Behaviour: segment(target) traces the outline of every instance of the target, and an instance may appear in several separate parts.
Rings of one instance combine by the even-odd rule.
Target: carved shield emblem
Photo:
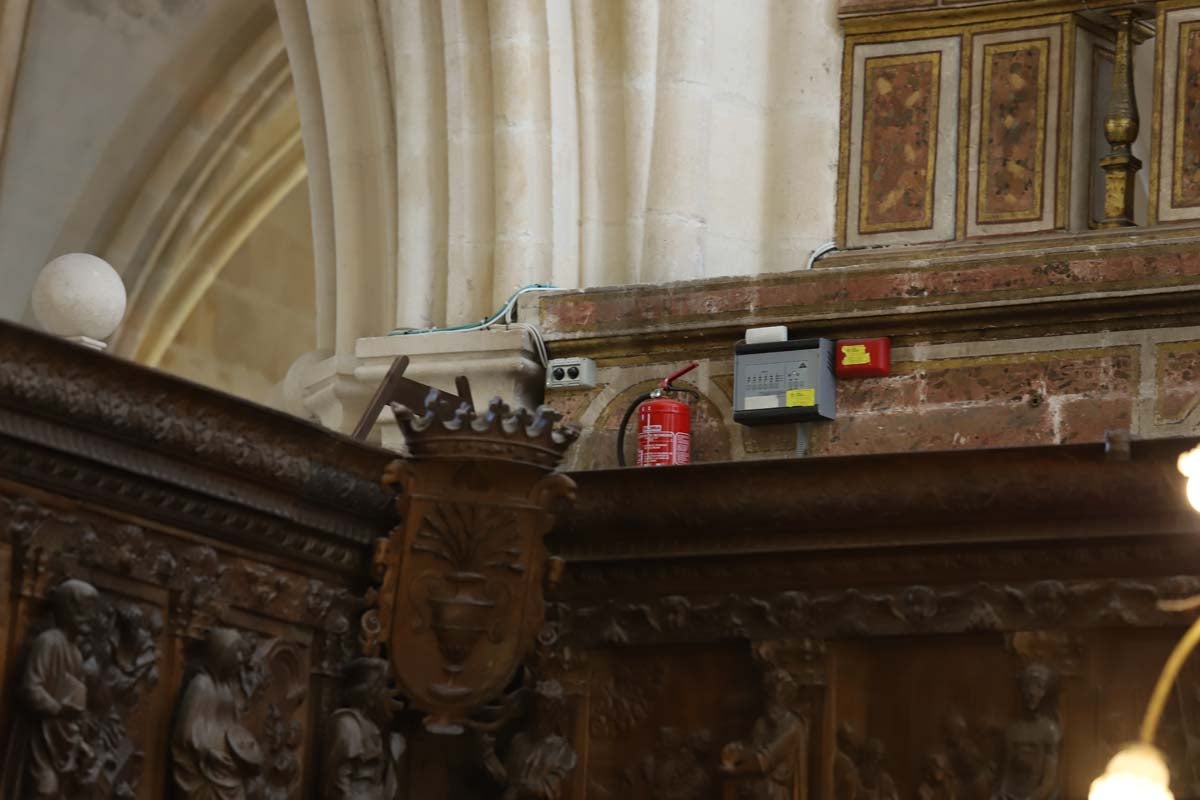
[[[533,414],[518,408],[514,412],[496,398],[481,414],[469,402],[447,403],[436,389],[430,391],[420,416],[400,403],[391,404],[408,444],[410,459],[390,463],[383,482],[399,491],[395,502],[403,522],[378,544],[373,566],[378,588],[367,595],[368,610],[361,622],[366,655],[388,656],[398,686],[415,708],[427,712],[425,728],[453,734],[468,726],[472,711],[499,698],[532,648],[545,619],[544,582],[547,560],[543,537],[550,531],[556,514],[575,500],[575,482],[554,470],[579,429],[554,425],[560,417],[544,406]]]
[[[498,698],[532,648],[544,620],[543,584],[547,561],[543,538],[553,525],[555,507],[573,497],[574,482],[561,473],[548,474],[545,465],[503,456],[516,445],[528,448],[528,435],[515,442],[479,435],[469,448],[455,430],[438,437],[453,456],[393,463],[384,482],[399,488],[398,504],[403,521],[376,553],[376,568],[382,584],[375,599],[376,610],[363,619],[367,649],[386,649],[397,684],[413,706],[429,713],[425,727],[451,733],[463,728],[472,710]],[[434,431],[421,440],[430,452]]]

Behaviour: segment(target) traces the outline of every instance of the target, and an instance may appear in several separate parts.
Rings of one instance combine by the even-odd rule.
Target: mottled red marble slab
[[[1039,220],[1042,216],[1043,189],[1046,180],[1044,154],[1046,137],[1047,73],[1050,43],[1048,39],[988,44],[983,50],[984,72],[981,105],[983,110],[978,169],[979,176],[976,221],[980,224]]]
[[[1173,205],[1177,207],[1200,207],[1200,22],[1182,23],[1179,34],[1179,57],[1180,69],[1177,79],[1177,99],[1173,185]]]
[[[940,51],[865,59],[863,92],[864,90],[859,232],[864,233],[929,229],[933,223],[933,190],[941,59]]]

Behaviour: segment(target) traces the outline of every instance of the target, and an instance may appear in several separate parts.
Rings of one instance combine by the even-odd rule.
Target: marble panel
[[[850,118],[845,152],[849,166],[845,189],[845,228],[847,245],[853,247],[950,240],[955,234],[959,105],[960,37],[854,45],[849,75]]]
[[[1161,104],[1155,131],[1155,147],[1158,160],[1152,179],[1156,222],[1175,222],[1200,218],[1200,126],[1200,8],[1166,10],[1159,18],[1159,46],[1156,73],[1162,76],[1161,90],[1157,95]]]
[[[1175,126],[1172,180],[1172,206],[1192,208],[1200,207],[1200,21],[1192,21],[1180,25],[1178,37],[1178,69],[1176,81],[1176,114],[1178,118]]]
[[[1062,25],[983,33],[972,36],[971,107],[969,126],[966,236],[1029,233],[1054,229],[1056,222],[1062,58]]]
[[[937,143],[938,91],[942,53],[935,51],[917,54],[868,58],[865,63],[863,141],[859,218],[859,231],[865,233],[904,230],[925,230],[931,227],[933,219],[933,184]]]
[[[1042,217],[1046,120],[1048,38],[1029,41],[990,44],[983,48],[983,108],[981,143],[978,155],[978,174],[977,223],[985,223],[1036,220]]]

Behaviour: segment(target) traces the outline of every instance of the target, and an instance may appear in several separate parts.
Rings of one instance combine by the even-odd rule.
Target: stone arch
[[[114,353],[156,366],[195,306],[238,248],[288,193],[305,179],[307,171],[288,59],[278,21],[274,19],[226,71],[180,127],[101,253],[107,260],[124,266],[131,297],[125,321],[112,344]]]

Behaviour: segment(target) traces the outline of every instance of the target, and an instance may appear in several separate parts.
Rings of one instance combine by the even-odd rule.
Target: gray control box
[[[550,359],[546,372],[546,389],[579,389],[594,388],[597,384],[596,366],[593,359],[585,357]]]
[[[734,421],[747,425],[795,422],[835,418],[834,346],[831,340],[822,338],[736,345],[734,364]]]

